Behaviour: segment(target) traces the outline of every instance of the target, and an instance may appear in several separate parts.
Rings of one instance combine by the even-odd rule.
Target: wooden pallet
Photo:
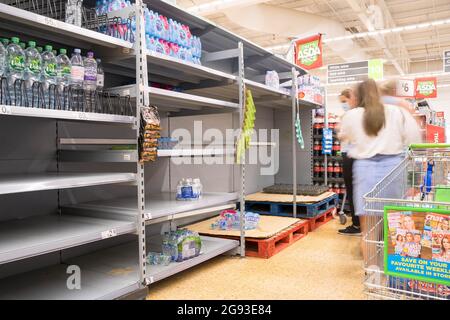
[[[333,215],[337,209],[335,208],[330,208],[329,210],[315,217],[311,218],[299,216],[300,218],[307,219],[309,227],[309,232],[316,230],[318,228],[328,222],[332,220],[333,220]]]
[[[247,200],[245,204],[246,211],[249,211],[264,215],[269,215],[287,217],[293,217],[293,207],[294,207],[292,203],[285,203],[269,201],[252,201]],[[325,199],[314,203],[296,203],[297,211],[297,217],[302,218],[309,218],[307,219],[318,217],[331,210],[337,207],[339,199],[337,194],[335,194]]]
[[[309,228],[309,221],[299,221],[299,222],[284,230],[278,234],[270,238],[266,239],[258,239],[246,238],[246,256],[262,258],[268,259],[307,235]]]
[[[245,240],[246,256],[262,258],[266,259],[270,258],[295,242],[303,238],[308,234],[309,226],[309,220],[299,220],[299,221],[269,238],[254,238],[246,237]],[[217,237],[239,240],[239,237],[222,235],[214,235]],[[208,236],[214,236],[213,234]]]

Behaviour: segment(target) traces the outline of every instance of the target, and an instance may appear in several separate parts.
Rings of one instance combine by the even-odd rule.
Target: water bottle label
[[[67,75],[71,74],[71,70],[70,66],[64,66],[61,71],[62,76],[63,75]]]
[[[72,80],[77,81],[83,81],[84,79],[84,67],[80,66],[72,66],[71,71],[71,76]]]
[[[99,87],[103,87],[104,85],[104,75],[102,74],[97,74],[97,86]]]
[[[28,67],[30,72],[34,74],[39,74],[41,71],[41,60],[39,59],[32,59]]]
[[[155,22],[155,25],[157,32],[162,32],[163,28],[163,24],[161,20],[158,17]]]
[[[15,71],[19,71],[19,72],[24,70],[25,65],[23,56],[14,56],[10,58],[9,64],[11,69]]]
[[[44,70],[44,74],[47,76],[53,77],[56,76],[56,64],[52,63],[50,63],[46,65]]]
[[[189,198],[193,198],[193,189],[190,185],[189,187],[182,187],[181,190],[181,194],[182,198],[184,198],[188,199]]]
[[[97,82],[97,77],[96,73],[95,75],[90,75],[85,73],[84,80],[87,81],[93,81]]]

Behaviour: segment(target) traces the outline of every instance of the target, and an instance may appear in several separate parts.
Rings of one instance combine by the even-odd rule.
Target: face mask
[[[350,110],[350,107],[348,103],[346,102],[344,103],[342,103],[342,107],[344,110],[346,112]]]

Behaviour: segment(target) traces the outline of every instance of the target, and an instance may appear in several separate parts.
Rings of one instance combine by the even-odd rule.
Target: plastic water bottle
[[[71,70],[70,81],[69,81],[71,88],[73,91],[72,101],[72,105],[71,109],[74,109],[81,112],[84,108],[83,103],[83,98],[81,90],[83,89],[84,74],[85,72],[83,59],[81,55],[81,49],[74,49],[74,53],[72,54],[71,63]]]
[[[5,48],[6,49],[9,44],[10,40],[9,42],[9,39],[5,38],[2,38],[1,41],[3,45]]]
[[[97,89],[100,91],[102,91],[104,87],[104,71],[101,63],[101,59],[96,59],[97,65]]]
[[[26,86],[28,99],[28,107],[37,107],[37,101],[39,92],[37,87],[33,86],[35,82],[39,82],[41,80],[42,64],[42,58],[40,54],[36,48],[36,44],[33,40],[28,42],[28,47],[25,51],[26,60],[25,65],[25,71],[24,78]]]
[[[83,0],[67,0],[66,6],[66,10],[65,21],[67,23],[73,24],[77,26],[81,27],[82,23],[82,8]]]
[[[41,80],[43,84],[45,103],[48,108],[53,109],[56,107],[54,102],[55,102],[56,85],[57,81],[56,82],[57,73],[56,66],[57,68],[56,58],[53,53],[53,49],[51,45],[46,45],[44,53],[42,55],[42,59],[43,65],[41,75]]]
[[[4,75],[6,67],[6,49],[1,41],[0,42],[0,77],[2,77]]]
[[[12,105],[16,105],[15,86],[16,80],[23,80],[25,68],[25,55],[23,51],[19,45],[20,39],[14,36],[7,48],[7,55],[6,72],[8,80],[8,84],[10,95]]]
[[[86,57],[84,61],[84,66],[85,70],[84,75],[83,89],[85,90],[85,94],[87,98],[86,101],[87,105],[85,107],[85,111],[93,112],[95,108],[95,96],[94,94],[97,87],[97,63],[94,57],[94,52],[88,52]]]
[[[83,59],[81,56],[81,50],[79,49],[74,49],[74,52],[70,61],[71,63],[71,67],[70,84],[74,86],[74,88],[79,89],[83,88],[84,74],[85,72]]]
[[[94,58],[94,53],[92,52],[88,52],[86,57],[84,61],[84,80],[83,85],[84,89],[89,90],[96,90],[97,84],[97,63],[95,59]]]
[[[71,72],[71,64],[70,60],[67,55],[67,50],[64,48],[60,48],[60,54],[56,58],[57,68],[56,66],[57,72],[57,83],[58,91],[60,98],[61,107],[64,109],[68,109],[68,92],[67,88],[68,88],[70,82]]]

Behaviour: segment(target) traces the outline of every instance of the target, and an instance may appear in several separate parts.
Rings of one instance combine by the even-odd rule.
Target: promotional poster
[[[450,220],[449,211],[437,209],[428,209],[400,207],[385,207],[385,273],[392,276],[417,280],[449,286],[450,284],[450,233],[449,224]]]

